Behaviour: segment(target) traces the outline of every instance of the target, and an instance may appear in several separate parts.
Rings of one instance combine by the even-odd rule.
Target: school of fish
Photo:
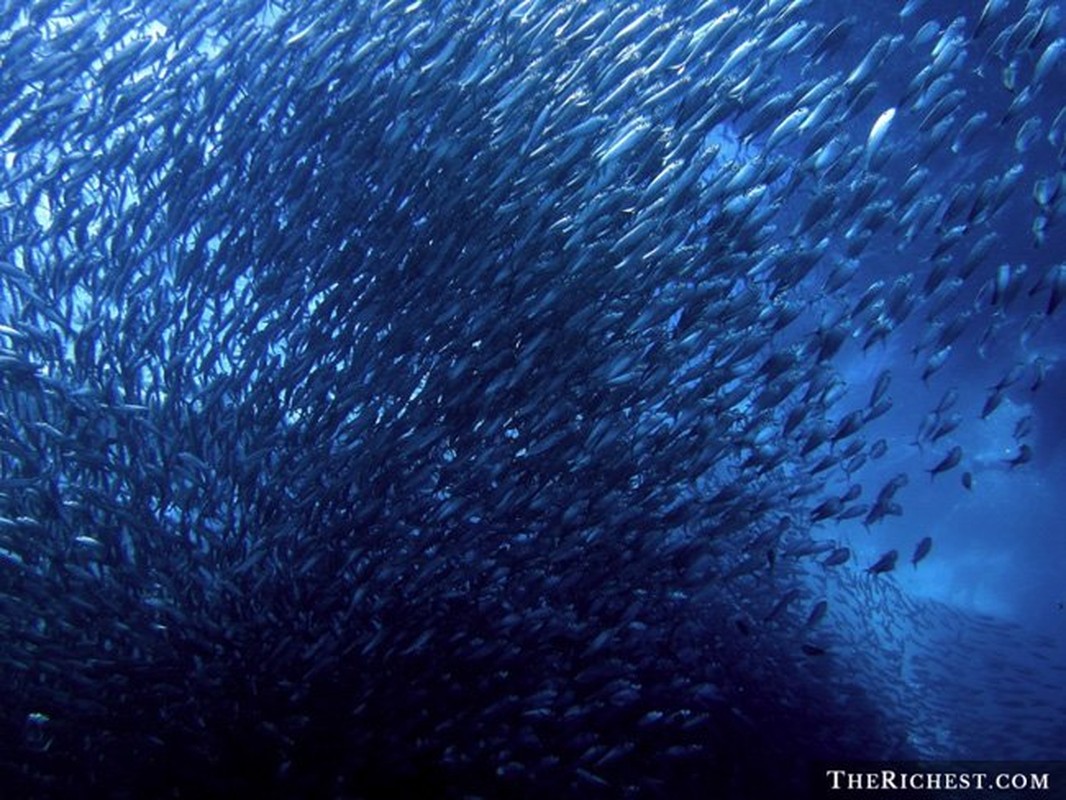
[[[1060,6],[1050,0],[986,0],[942,19],[929,2],[530,0],[369,1],[34,0],[0,3],[0,783],[24,797],[802,797],[815,758],[1049,757],[1066,736],[1066,702],[1047,703],[1066,674],[1056,643],[899,591],[893,572],[925,569],[939,549],[926,530],[902,541],[879,532],[920,482],[954,497],[981,490],[960,434],[1047,390],[1061,357],[1066,175],[1066,48]],[[1027,417],[1001,469],[1028,470],[1040,454]],[[865,383],[846,376],[891,348],[904,352],[914,374],[881,367]],[[960,363],[985,375],[980,397],[949,379]],[[884,556],[860,562],[842,531],[874,541]],[[1001,695],[982,694],[981,659],[1004,676]],[[924,420],[899,419],[910,394],[927,399]],[[913,446],[886,432],[918,424]],[[993,735],[981,721],[994,710],[1003,724]]]

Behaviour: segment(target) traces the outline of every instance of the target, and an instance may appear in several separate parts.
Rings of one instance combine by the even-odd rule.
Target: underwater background
[[[2,797],[662,797],[806,797],[812,764],[850,759],[1061,759],[1066,745],[1065,325],[1066,41],[1060,4],[1049,0],[678,2],[353,1],[0,2],[0,761]]]

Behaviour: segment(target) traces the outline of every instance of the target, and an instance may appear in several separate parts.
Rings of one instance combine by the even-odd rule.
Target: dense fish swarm
[[[939,642],[974,632],[1015,650],[1022,634],[902,595],[891,584],[898,551],[918,567],[932,541],[884,542],[882,561],[859,563],[824,531],[898,515],[908,480],[955,481],[969,463],[952,432],[992,414],[1012,392],[1038,388],[1056,357],[1039,349],[1066,290],[1063,263],[1027,267],[1002,249],[1002,225],[1030,226],[1034,263],[1061,248],[1064,118],[1037,112],[1063,83],[1058,7],[993,1],[966,18],[921,20],[912,0],[884,35],[860,22],[860,7],[794,0],[744,3],[518,2],[89,2],[41,0],[0,6],[0,544],[0,781],[22,796],[225,797],[758,797],[798,795],[810,758],[957,756],[988,739],[965,677],[934,694],[950,673]],[[864,492],[859,479],[889,448],[876,429],[892,416],[892,374],[851,392],[839,365],[896,343],[914,351],[916,376],[932,383],[958,353],[1011,348],[974,409],[946,395],[920,427],[910,469]],[[1001,732],[999,755],[1033,755],[1063,736],[1063,707],[1033,708],[1024,692],[1057,676],[1050,669],[1008,689],[1019,730]],[[978,97],[965,86],[976,69],[991,87]],[[1012,469],[1034,455],[1021,443]]]

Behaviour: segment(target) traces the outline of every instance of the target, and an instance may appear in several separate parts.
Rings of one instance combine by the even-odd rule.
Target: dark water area
[[[1066,44],[1061,6],[1053,2],[509,2],[49,2],[0,3],[0,711],[0,797],[776,798],[809,796],[813,768],[845,760],[1061,760],[1066,742],[1065,494]]]

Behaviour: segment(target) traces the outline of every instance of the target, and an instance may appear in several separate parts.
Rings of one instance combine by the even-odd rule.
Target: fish
[[[957,154],[964,152],[974,138],[987,124],[989,116],[988,111],[977,111],[969,118],[956,135],[951,146],[951,151]]]
[[[1037,391],[1043,385],[1046,375],[1046,361],[1040,355],[1031,362],[1034,374],[1033,382],[1030,385],[1030,391]]]
[[[869,407],[874,407],[884,397],[887,392],[891,382],[891,370],[885,369],[879,373],[874,385],[868,404]]]
[[[1004,394],[1003,390],[991,389],[989,394],[986,399],[980,415],[982,419],[987,419],[1001,404],[1004,398]]]
[[[1034,84],[1042,84],[1060,61],[1066,49],[1066,38],[1059,37],[1048,44],[1037,60],[1033,70],[1032,80]]]
[[[898,516],[902,514],[902,506],[898,503],[885,499],[878,499],[870,506],[866,515],[863,520],[863,525],[868,529],[872,525],[884,519],[889,516]]]
[[[1020,440],[1026,437],[1031,433],[1033,424],[1033,415],[1029,414],[1019,418],[1016,422],[1012,435],[1015,440]]]
[[[1039,116],[1032,116],[1023,123],[1016,134],[1015,143],[1016,152],[1023,153],[1030,149],[1034,141],[1040,137],[1042,131],[1043,121]]]
[[[898,491],[909,484],[909,476],[905,473],[899,473],[885,483],[879,491],[877,498],[879,502],[885,502],[892,499]]]
[[[922,381],[927,384],[929,378],[946,364],[951,352],[952,346],[949,344],[929,356],[921,375]]]
[[[877,575],[892,571],[895,567],[898,559],[898,551],[893,549],[886,552],[872,565],[865,571],[869,574]]]
[[[926,536],[921,539],[916,546],[913,554],[911,560],[912,565],[916,568],[918,563],[927,557],[932,547],[932,537]]]
[[[828,610],[828,603],[825,599],[817,601],[812,608],[804,627],[813,627],[819,623],[825,617]]]
[[[972,38],[976,39],[982,36],[988,25],[992,23],[1004,10],[1007,5],[1009,0],[986,0],[973,31]]]
[[[955,431],[963,422],[963,418],[961,414],[953,413],[945,417],[937,416],[935,425],[929,434],[928,439],[932,444],[945,436]]]
[[[1012,470],[1019,466],[1029,463],[1032,459],[1033,452],[1030,445],[1023,443],[1019,446],[1017,455],[1012,458],[1004,461]]]
[[[940,23],[935,20],[930,20],[922,25],[912,39],[911,44],[915,47],[930,43],[940,32]]]
[[[895,107],[890,107],[880,114],[872,126],[868,135],[865,154],[867,166],[871,168],[881,165],[881,159],[877,156],[897,111]]]
[[[931,481],[934,480],[936,475],[950,470],[956,467],[961,461],[963,453],[961,446],[955,445],[949,451],[935,466],[928,470]]]
[[[825,57],[830,56],[841,48],[850,36],[852,31],[858,22],[858,18],[854,16],[849,16],[835,23],[824,35],[816,46],[812,49],[811,58],[816,61],[820,60]]]
[[[793,588],[784,594],[775,604],[768,614],[764,617],[763,621],[768,622],[777,618],[796,600],[800,597],[801,593],[798,588]]]
[[[838,547],[833,549],[831,553],[821,562],[823,566],[828,567],[839,566],[846,563],[850,560],[851,552],[849,548],[845,547]]]
[[[851,412],[840,421],[836,428],[830,436],[830,441],[835,443],[856,434],[862,427],[866,420],[868,415],[866,410],[860,409]]]
[[[826,499],[810,512],[810,518],[811,522],[818,522],[839,514],[843,507],[843,502],[840,498],[834,497]]]
[[[850,502],[856,500],[862,495],[863,487],[859,484],[852,484],[844,495],[840,496],[843,502]]]

